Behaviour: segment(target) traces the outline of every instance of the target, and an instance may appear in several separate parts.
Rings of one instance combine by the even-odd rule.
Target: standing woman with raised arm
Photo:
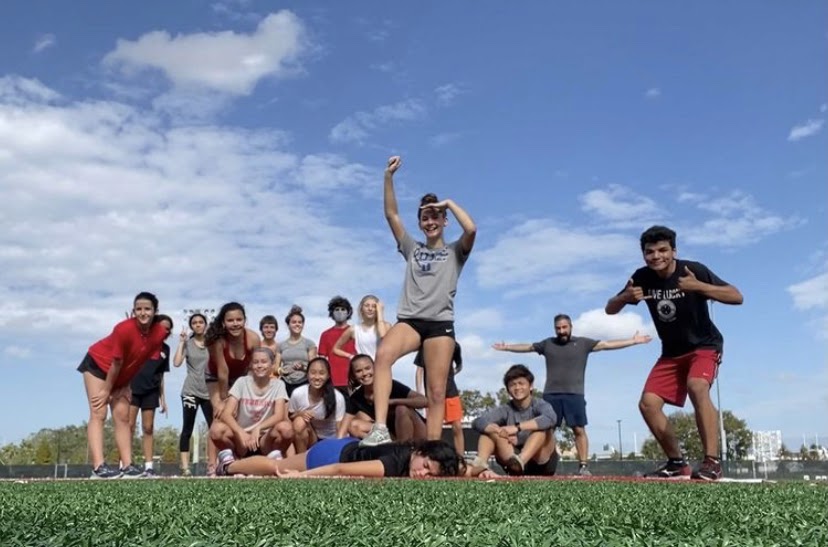
[[[384,307],[378,297],[369,294],[363,297],[359,306],[360,324],[349,326],[342,334],[335,344],[333,351],[336,355],[352,360],[354,356],[360,354],[370,356],[372,360],[376,358],[376,352],[380,341],[390,329],[391,325],[384,318]],[[351,338],[355,340],[355,353],[351,354],[342,349]]]
[[[389,159],[384,178],[384,213],[401,253],[407,262],[404,282],[397,313],[398,322],[389,330],[378,349],[375,365],[374,394],[376,420],[370,434],[362,441],[363,445],[370,446],[390,442],[391,438],[386,424],[392,383],[391,366],[401,357],[422,347],[428,381],[427,437],[433,440],[440,439],[443,425],[446,382],[455,347],[454,316],[454,300],[458,278],[474,244],[477,229],[471,217],[451,199],[439,201],[435,194],[426,194],[421,200],[418,212],[418,226],[425,236],[425,243],[415,241],[406,230],[399,215],[393,180],[393,176],[402,163],[398,155]],[[446,210],[450,210],[463,230],[461,237],[456,241],[446,244],[443,237],[448,220]]]
[[[180,341],[173,362],[174,367],[180,367],[186,360],[187,372],[181,391],[182,410],[183,422],[179,442],[181,472],[183,476],[191,476],[190,461],[190,444],[198,410],[200,408],[207,424],[208,428],[212,425],[213,411],[205,378],[206,369],[209,358],[209,353],[205,344],[205,334],[207,327],[207,317],[201,313],[194,313],[189,319],[189,327],[193,334],[188,336],[186,326],[180,334]],[[216,449],[208,437],[207,450],[208,463],[216,460]]]

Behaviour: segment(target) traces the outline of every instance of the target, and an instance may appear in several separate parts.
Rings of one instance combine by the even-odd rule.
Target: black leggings
[[[198,407],[201,407],[202,412],[209,428],[211,426],[213,418],[213,410],[210,400],[192,396],[182,396],[183,418],[183,425],[180,437],[179,448],[180,452],[190,452],[190,442],[196,419]]]

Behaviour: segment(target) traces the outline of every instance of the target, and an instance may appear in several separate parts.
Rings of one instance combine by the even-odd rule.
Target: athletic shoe
[[[370,434],[360,441],[359,446],[375,446],[390,443],[392,440],[389,432],[387,426],[381,426],[374,424],[371,429]]]
[[[685,462],[679,463],[673,463],[668,461],[651,472],[644,475],[645,478],[658,478],[681,479],[689,478],[691,476],[692,472],[690,465]]]
[[[105,463],[92,470],[90,477],[92,479],[113,479],[121,477],[121,471],[110,467]]]
[[[131,464],[125,468],[121,468],[121,478],[126,479],[131,479],[142,478],[145,472],[133,464]]]
[[[216,469],[216,465],[214,464],[208,464],[206,470],[206,474],[208,478],[213,478],[217,476]]]
[[[587,465],[580,465],[578,470],[577,475],[582,476],[592,476],[592,474],[589,469]]]
[[[180,471],[180,475],[183,477],[188,477],[192,476],[192,472],[189,467],[185,467],[187,468],[181,468]]]
[[[227,467],[231,464],[236,461],[235,457],[231,449],[223,449],[218,454],[218,464],[216,467],[216,476],[228,476]]]
[[[519,476],[524,474],[524,463],[518,454],[514,454],[504,463],[503,467],[507,474],[514,476]]]
[[[706,458],[705,458],[697,470],[692,473],[692,478],[694,479],[708,481],[716,481],[720,479],[722,475],[722,468],[720,462]]]
[[[157,473],[153,468],[145,468],[143,472],[143,477],[146,478],[158,478],[159,475]]]

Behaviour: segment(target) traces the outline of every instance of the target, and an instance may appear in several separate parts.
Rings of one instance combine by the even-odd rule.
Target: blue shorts
[[[586,402],[583,394],[561,393],[544,393],[542,398],[552,406],[557,416],[557,422],[555,427],[560,427],[564,420],[568,427],[583,427],[588,424],[586,410]]]
[[[340,439],[322,439],[311,447],[306,454],[306,467],[308,470],[336,463],[339,463],[342,450],[348,445],[355,442],[359,442],[359,439],[351,437],[347,437]]]

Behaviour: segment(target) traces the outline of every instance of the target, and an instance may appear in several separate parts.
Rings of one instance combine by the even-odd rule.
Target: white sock
[[[383,422],[375,422],[376,427],[379,429],[387,429],[387,425]]]
[[[153,469],[153,462],[145,462],[144,466],[145,470],[149,470]]]

